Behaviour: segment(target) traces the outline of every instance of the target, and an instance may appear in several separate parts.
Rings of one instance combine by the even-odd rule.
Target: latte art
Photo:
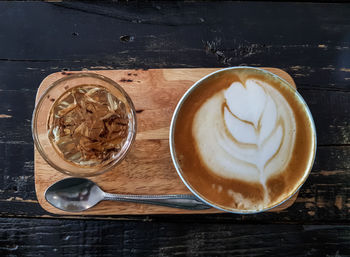
[[[194,116],[192,134],[202,161],[211,171],[224,178],[244,180],[244,181],[261,183],[264,189],[264,201],[266,205],[269,200],[266,184],[268,178],[283,171],[291,157],[295,138],[296,124],[292,109],[284,98],[274,87],[263,81],[255,79],[247,79],[244,83],[234,82],[226,89],[221,90],[205,101]],[[235,198],[242,198],[232,192],[231,195]]]

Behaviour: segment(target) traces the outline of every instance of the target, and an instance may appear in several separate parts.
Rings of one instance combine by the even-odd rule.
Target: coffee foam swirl
[[[192,134],[196,144],[199,155],[203,163],[213,172],[219,176],[226,178],[231,178],[253,183],[261,183],[265,190],[264,205],[268,204],[268,189],[266,185],[268,178],[283,171],[288,164],[292,154],[295,138],[296,124],[292,109],[282,95],[272,85],[257,79],[247,79],[244,83],[234,82],[228,88],[217,92],[204,102],[195,115],[192,128]]]

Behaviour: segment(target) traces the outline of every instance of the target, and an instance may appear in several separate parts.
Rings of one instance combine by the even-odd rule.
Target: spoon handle
[[[201,201],[193,195],[183,195],[185,194],[179,195],[135,195],[115,194],[105,193],[103,200],[108,200],[119,201],[139,203],[157,205],[175,208],[194,210],[202,210],[211,208],[210,206]]]

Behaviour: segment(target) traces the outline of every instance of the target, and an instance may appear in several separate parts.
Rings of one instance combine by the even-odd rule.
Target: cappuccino
[[[182,177],[193,191],[207,202],[225,210],[241,212],[253,212],[267,209],[277,205],[287,199],[295,192],[305,180],[311,168],[315,152],[315,134],[312,119],[306,105],[296,90],[280,78],[262,70],[251,68],[224,69],[199,82],[183,100],[177,111],[176,121],[173,130],[173,139],[175,158]]]

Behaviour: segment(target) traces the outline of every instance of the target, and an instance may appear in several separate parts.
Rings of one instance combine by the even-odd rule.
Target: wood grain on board
[[[136,108],[138,127],[136,140],[124,161],[113,169],[101,175],[91,178],[104,190],[111,193],[138,194],[191,194],[178,176],[171,160],[168,141],[169,127],[172,115],[177,103],[181,97],[191,85],[202,77],[219,69],[217,68],[198,68],[196,69],[164,69],[142,70],[114,70],[94,71],[92,72],[107,76],[121,85],[131,97]],[[152,205],[105,201],[82,213],[70,213],[62,211],[52,206],[44,199],[44,191],[53,183],[68,176],[60,173],[47,164],[35,149],[35,184],[38,201],[45,210],[57,214],[77,215],[81,214],[88,215],[157,214],[180,214],[217,213],[222,211],[214,209],[195,211],[178,209]],[[50,84],[59,79],[72,73],[61,72],[52,74],[45,78],[38,89],[36,101]],[[295,87],[295,84],[291,76],[282,70],[274,68],[264,68],[283,78]],[[297,194],[283,204],[269,211],[280,211],[292,205],[296,198]]]

